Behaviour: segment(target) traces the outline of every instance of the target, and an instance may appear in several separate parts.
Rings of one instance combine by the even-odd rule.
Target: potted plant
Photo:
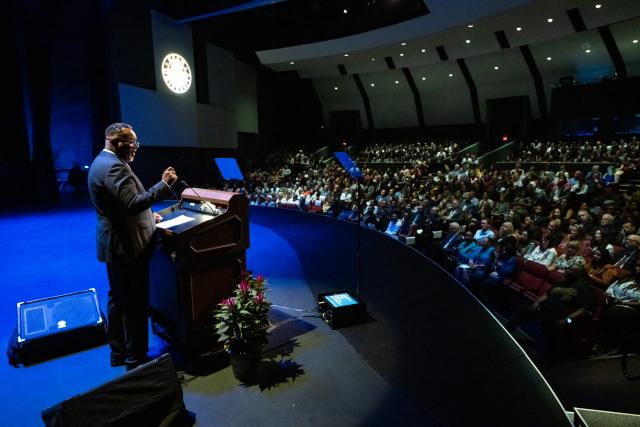
[[[234,296],[226,299],[219,304],[214,316],[216,333],[219,341],[224,342],[224,348],[229,355],[234,376],[242,382],[250,382],[255,376],[261,359],[262,349],[267,342],[267,330],[269,326],[268,313],[271,303],[264,294],[268,290],[266,279],[260,275],[254,276],[249,272],[243,272],[239,283],[234,289]]]

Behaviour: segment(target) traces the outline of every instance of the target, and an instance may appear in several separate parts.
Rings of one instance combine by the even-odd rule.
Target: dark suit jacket
[[[97,257],[100,262],[111,262],[114,255],[123,255],[131,259],[139,257],[145,250],[151,241],[155,228],[155,222],[150,207],[157,200],[166,195],[171,194],[169,186],[161,180],[147,191],[128,165],[114,154],[103,150],[94,160],[89,170],[88,185],[91,199],[97,213],[96,239],[97,243]]]

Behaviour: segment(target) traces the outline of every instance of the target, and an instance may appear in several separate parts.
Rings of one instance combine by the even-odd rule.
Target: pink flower
[[[246,280],[242,280],[240,283],[239,288],[241,292],[242,293],[246,293],[249,291],[250,287],[247,281]]]
[[[264,281],[265,280],[263,276],[259,274],[259,275],[256,276],[255,280],[260,284],[262,284]]]
[[[255,297],[255,302],[258,303],[258,304],[263,302],[265,298],[263,293],[258,293]]]
[[[222,301],[222,304],[226,305],[229,309],[234,309],[236,305],[236,303],[235,298],[227,298]]]

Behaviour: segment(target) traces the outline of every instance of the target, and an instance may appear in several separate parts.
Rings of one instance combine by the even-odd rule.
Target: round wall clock
[[[176,53],[170,53],[163,58],[161,65],[161,71],[163,79],[168,88],[172,91],[179,94],[184,93],[190,88],[192,80],[191,70],[188,63],[184,57]]]

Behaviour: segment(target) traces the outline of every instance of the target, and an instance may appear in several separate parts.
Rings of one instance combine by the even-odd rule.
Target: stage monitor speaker
[[[366,304],[356,296],[347,291],[341,291],[319,294],[317,298],[317,308],[323,320],[334,329],[345,327],[360,323],[366,321],[367,315]]]
[[[49,359],[58,356],[105,343],[106,338],[104,317],[100,311],[96,290],[92,288],[87,290],[29,301],[17,303],[17,325],[15,338],[9,345],[9,355],[10,363],[16,365],[21,363],[26,365]]]
[[[103,427],[126,427],[131,426],[142,427],[161,426],[166,427],[191,426],[195,421],[185,408],[181,386],[169,353],[164,355],[85,393],[74,396],[42,411],[42,418],[46,426],[55,427],[72,426]]]

